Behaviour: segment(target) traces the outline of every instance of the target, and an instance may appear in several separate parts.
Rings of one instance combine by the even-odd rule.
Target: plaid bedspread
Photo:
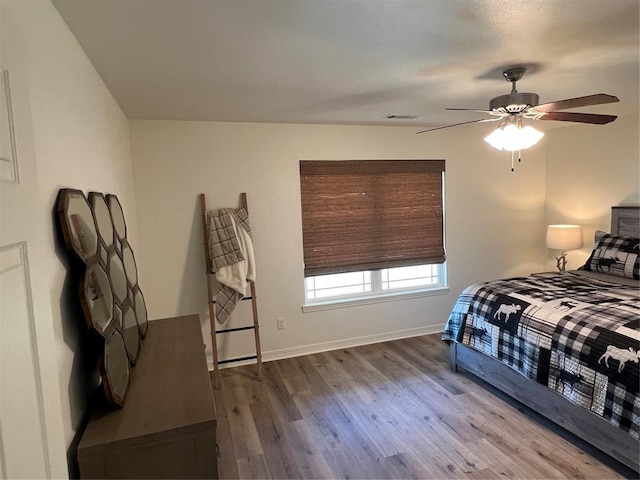
[[[636,438],[640,438],[639,362],[640,358],[640,290],[635,287],[623,286],[570,274],[559,275],[554,273],[493,281],[468,287],[460,294],[443,332],[442,339],[460,342],[499,360],[525,376],[554,390],[561,395],[601,416]]]

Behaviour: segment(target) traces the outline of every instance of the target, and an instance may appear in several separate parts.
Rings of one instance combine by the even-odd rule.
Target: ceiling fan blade
[[[596,94],[592,95],[579,97],[552,102],[539,105],[532,107],[539,112],[548,112],[573,108],[619,102],[618,98],[614,96],[606,94]]]
[[[585,123],[603,125],[611,122],[615,120],[618,116],[610,115],[594,114],[570,112],[547,112],[539,120],[548,120],[563,121]]]
[[[445,110],[452,111],[469,111],[483,113],[492,113],[492,111],[490,110],[473,109],[461,108],[445,108]]]
[[[499,120],[500,118],[491,118],[487,119],[483,119],[470,121],[442,126],[416,132],[418,134],[434,131],[452,127],[468,124],[486,122]]]

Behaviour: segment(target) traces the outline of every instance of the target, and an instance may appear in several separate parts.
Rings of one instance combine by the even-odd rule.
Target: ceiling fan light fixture
[[[536,144],[545,134],[530,126],[523,127],[515,123],[508,123],[497,128],[483,139],[493,147],[499,150],[514,152],[527,149]]]
[[[531,147],[543,138],[544,133],[528,125],[520,129],[522,130],[520,131],[521,139],[521,149],[527,149]]]
[[[493,147],[499,150],[503,150],[503,131],[502,127],[499,127],[494,130],[487,136],[483,140]]]

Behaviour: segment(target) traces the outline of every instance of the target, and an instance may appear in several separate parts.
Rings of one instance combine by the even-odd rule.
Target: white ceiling
[[[621,115],[639,112],[639,54],[639,0],[52,0],[126,114],[130,119],[161,119],[334,124],[413,125],[427,127],[483,118],[481,114],[470,112],[445,112],[444,107],[487,108],[490,98],[509,93],[511,87],[500,75],[505,67],[516,65],[530,66],[517,90],[540,94],[540,103],[603,92],[620,97],[620,103],[578,110]],[[387,120],[388,114],[421,115],[413,121]],[[540,122],[558,125],[562,122]]]

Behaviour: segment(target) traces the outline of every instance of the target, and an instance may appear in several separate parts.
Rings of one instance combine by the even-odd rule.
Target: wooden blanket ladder
[[[213,368],[214,366],[213,384],[215,388],[219,388],[220,383],[219,374],[219,365],[256,359],[257,375],[258,379],[262,380],[262,362],[258,315],[255,282],[250,281],[250,296],[242,298],[242,302],[250,300],[252,303],[253,325],[217,330],[215,311],[215,295],[213,289],[213,277],[216,273],[211,271],[212,265],[209,248],[209,237],[207,225],[207,209],[206,205],[205,194],[199,194],[200,201],[205,257],[205,270],[207,285],[208,305],[210,320],[212,350],[213,352]],[[237,331],[254,330],[255,348],[255,355],[246,356],[221,360],[218,358],[217,335],[230,334]],[[247,197],[246,193],[241,193],[241,207],[248,211]]]

